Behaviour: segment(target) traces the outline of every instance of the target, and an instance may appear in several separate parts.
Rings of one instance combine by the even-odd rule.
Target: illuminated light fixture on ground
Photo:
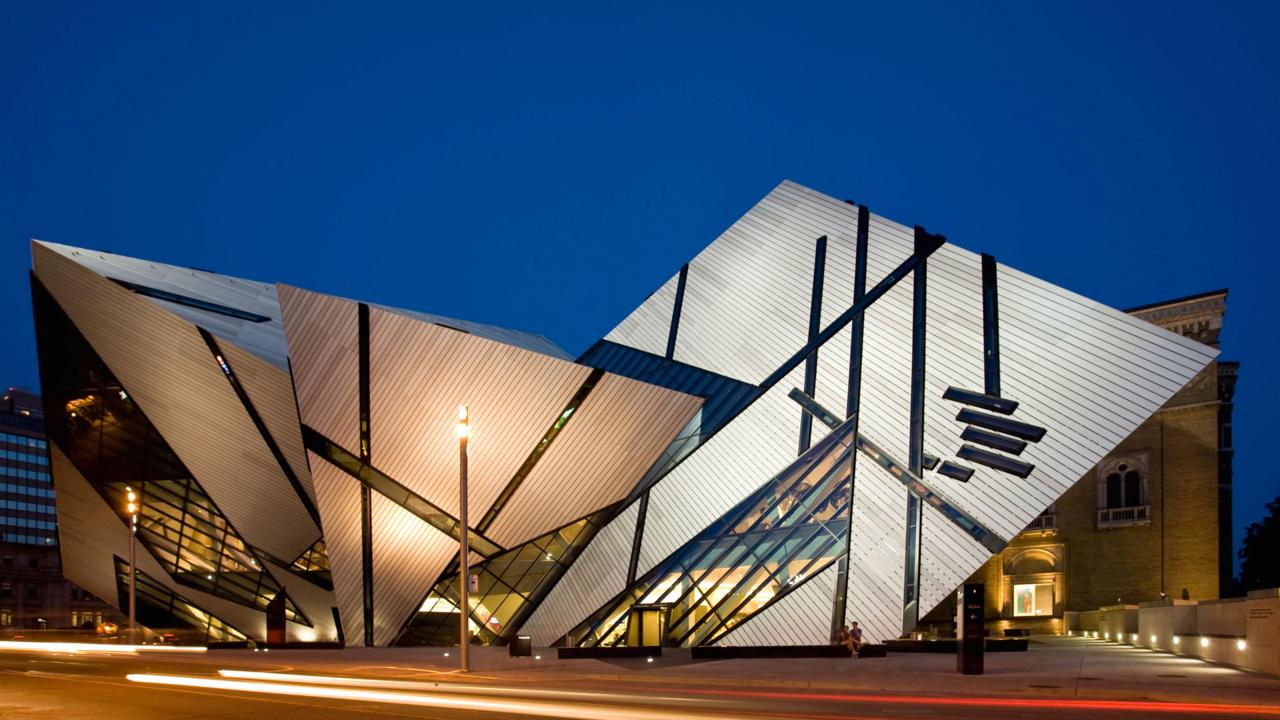
[[[1236,646],[1238,650],[1242,651],[1246,650],[1246,641],[1242,639],[1236,641]]]
[[[1150,638],[1151,644],[1154,645],[1157,643],[1157,636],[1153,634]]]
[[[1201,647],[1208,647],[1209,645],[1209,639],[1205,637],[1201,637],[1200,639],[1200,643]]]
[[[1179,645],[1180,643],[1180,637],[1174,635],[1173,640],[1173,644],[1175,645]]]

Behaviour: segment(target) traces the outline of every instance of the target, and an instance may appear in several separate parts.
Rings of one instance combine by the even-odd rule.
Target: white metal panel
[[[540,535],[625,498],[699,408],[702,399],[619,376],[604,375],[567,423],[488,532],[492,540],[508,547]]]
[[[359,403],[358,312],[356,303],[280,284],[278,288],[289,344],[291,370],[301,421],[352,453],[359,454]]]
[[[36,275],[92,346],[242,538],[278,557],[295,557],[320,534],[194,325],[130,292],[81,265],[38,244],[32,244]]]
[[[846,620],[859,622],[869,643],[898,638],[901,632],[904,587],[905,527],[905,492],[901,483],[864,456],[858,459],[853,502],[849,567],[846,600]]]
[[[371,458],[375,466],[449,513],[458,514],[458,442],[455,431],[459,404],[470,407],[472,436],[468,443],[470,522],[477,523],[590,374],[590,368],[374,308],[370,312]]]
[[[830,643],[831,618],[838,568],[833,564],[790,591],[787,595],[745,621],[713,644],[719,646],[819,645]]]
[[[392,313],[407,316],[425,322],[459,330],[504,344],[513,346],[566,361],[572,360],[568,353],[543,335],[519,331],[426,313],[417,311],[378,305],[370,306]]]
[[[334,588],[335,603],[339,610],[345,643],[348,647],[363,646],[364,638],[362,541],[360,511],[360,483],[313,453],[308,453],[317,500],[317,506],[325,531],[325,542]]]
[[[144,299],[194,324],[200,325],[216,336],[232,341],[283,370],[288,370],[284,331],[274,285],[191,268],[175,266],[87,249],[40,241],[39,245],[70,259],[100,275],[268,317],[269,321],[259,323],[148,296]]]
[[[58,512],[60,549],[63,576],[114,607],[120,605],[115,572],[115,558],[128,559],[129,533],[127,524],[115,514],[55,444],[50,443],[51,469],[54,480]],[[142,543],[138,543],[135,558],[138,569],[162,585],[256,640],[265,640],[265,613],[180,584],[170,577]],[[120,611],[127,614],[127,604]]]
[[[372,511],[373,517],[374,641],[376,646],[386,646],[392,642],[400,630],[415,612],[430,588],[450,561],[457,556],[459,547],[457,542],[378,493],[373,493]]]
[[[802,384],[803,366],[799,368],[755,402],[658,482],[651,490],[637,574],[642,575],[795,460],[798,454],[799,420],[798,405],[786,395],[790,389]]]
[[[219,347],[259,416],[293,472],[314,504],[314,493],[302,441],[297,404],[290,375],[284,371],[229,342],[220,342]]]
[[[535,646],[549,646],[625,588],[626,576],[638,513],[638,503],[633,503],[599,533],[566,572],[521,629],[521,634],[530,635]]]
[[[678,273],[669,279],[608,334],[607,340],[639,349],[661,356],[665,355],[669,334],[678,282]]]

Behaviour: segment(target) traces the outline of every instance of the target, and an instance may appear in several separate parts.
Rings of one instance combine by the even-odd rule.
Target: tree
[[[1241,561],[1241,569],[1240,582],[1244,590],[1280,587],[1280,562],[1276,562],[1280,555],[1280,496],[1265,505],[1269,513],[1260,521],[1252,523],[1246,528],[1246,535],[1238,554]]]

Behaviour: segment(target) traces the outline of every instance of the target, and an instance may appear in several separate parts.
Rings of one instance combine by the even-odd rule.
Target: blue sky
[[[0,25],[0,265],[4,269],[0,383],[38,385],[26,277],[32,236],[545,333],[574,354],[589,345],[783,178],[866,203],[880,214],[944,234],[955,242],[1114,306],[1124,307],[1229,286],[1224,356],[1243,361],[1235,427],[1237,525],[1260,517],[1261,505],[1280,491],[1263,453],[1272,436],[1265,408],[1280,406],[1272,282],[1274,208],[1280,192],[1280,3],[843,3],[553,4],[303,3],[291,4],[14,2]]]

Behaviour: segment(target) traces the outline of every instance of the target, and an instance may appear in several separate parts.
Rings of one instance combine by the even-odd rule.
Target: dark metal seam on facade
[[[908,465],[909,470],[918,477],[922,474],[923,466],[925,367],[926,347],[927,262],[920,262],[914,270],[913,284],[912,351],[910,386],[910,407]],[[918,622],[920,611],[919,607],[923,509],[921,498],[909,491],[907,499],[904,586],[903,633],[910,632]],[[917,225],[913,231],[916,254],[932,243],[929,233]]]
[[[984,381],[986,394],[997,397],[1001,395],[999,345],[998,301],[997,282],[998,269],[993,256],[983,253],[981,256],[982,270],[983,320],[984,354]]]
[[[957,453],[957,457],[975,462],[1025,479],[1034,469],[1034,465],[1018,459],[1000,455],[965,443]]]
[[[482,533],[488,530],[497,517],[531,473],[538,462],[546,452],[605,374],[604,370],[592,369],[583,383],[570,399],[564,409],[558,414],[540,440],[508,482],[492,505],[475,527],[476,531]]]
[[[633,540],[626,579],[626,587],[630,587],[635,581],[641,547],[643,539],[643,531],[646,518],[650,494],[647,489],[640,498],[636,524],[633,534]]]
[[[458,540],[461,530],[459,520],[369,463],[365,463],[337,444],[309,426],[302,425],[304,446],[325,461],[349,475],[371,490],[375,491],[446,535]],[[469,535],[469,542],[472,551],[485,557],[502,552],[504,548],[471,528]]]
[[[669,335],[665,355],[666,359],[673,359],[676,345],[679,324],[688,272],[688,262],[681,267],[678,276],[678,280],[669,331]]]
[[[281,470],[292,486],[299,499],[319,530],[322,526],[318,510],[313,503],[256,409],[212,334],[200,326],[195,327],[212,353],[241,403]]]
[[[915,252],[876,284],[863,298],[845,311],[817,335],[815,339],[808,343],[780,365],[775,371],[759,383],[761,390],[767,391],[788,375],[814,350],[827,342],[886,293],[908,274],[925,261],[929,255],[945,244],[945,237],[938,235],[927,235],[917,247]]]
[[[850,459],[850,519],[846,532],[844,553],[839,557],[830,634],[833,641],[844,623],[847,610],[847,587],[855,500],[857,453],[852,453]],[[862,367],[862,353],[865,323],[865,314],[859,314],[852,322],[849,362],[846,414],[855,424],[853,430],[855,441],[858,436],[858,421]],[[858,217],[856,231],[854,291],[853,300],[856,305],[865,297],[869,246],[869,208],[865,205],[857,205]]]
[[[358,303],[359,419],[359,456],[362,463],[369,464],[371,459],[370,406],[370,331],[369,307],[366,303]],[[364,635],[364,645],[373,646],[374,607],[372,530],[372,505],[371,490],[367,484],[361,483],[360,488],[361,535]]]
[[[819,332],[821,320],[821,306],[824,278],[827,235],[817,238],[815,252],[808,325],[806,342],[811,343]],[[815,397],[816,390],[818,350],[816,347],[805,360],[804,383],[804,393],[809,397]],[[812,418],[809,413],[801,411],[798,454],[802,454],[810,447],[812,438]]]

